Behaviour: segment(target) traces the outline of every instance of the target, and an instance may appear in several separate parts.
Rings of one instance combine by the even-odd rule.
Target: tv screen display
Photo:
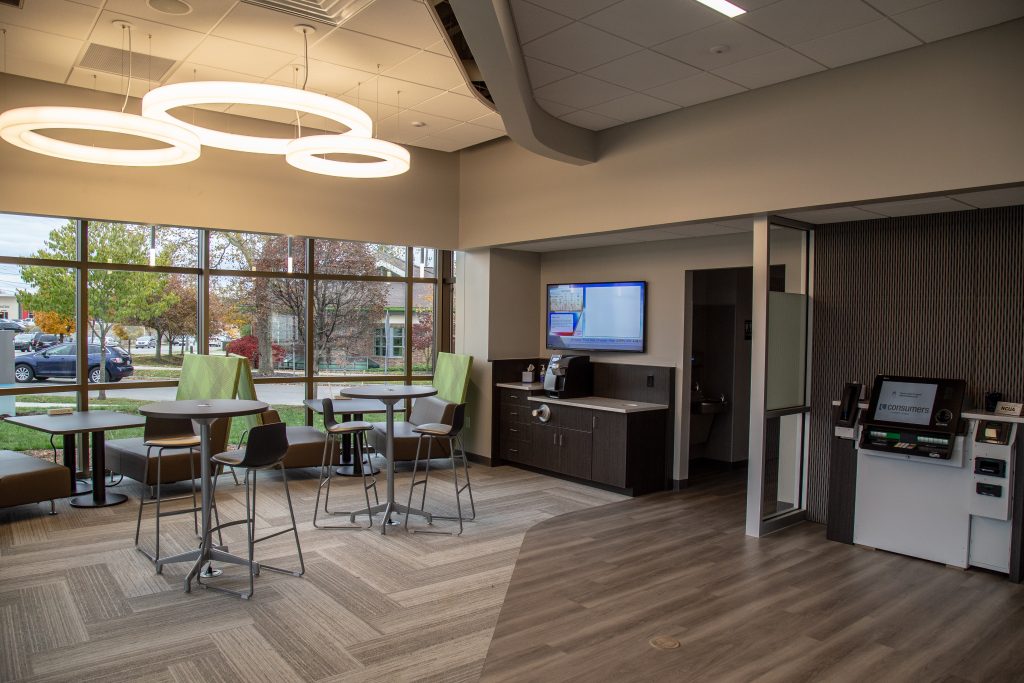
[[[561,350],[644,352],[645,341],[646,281],[596,283],[552,284],[547,285],[547,348]]]
[[[874,416],[874,420],[892,423],[919,425],[929,425],[938,387],[937,383],[906,381],[883,380],[880,385]]]

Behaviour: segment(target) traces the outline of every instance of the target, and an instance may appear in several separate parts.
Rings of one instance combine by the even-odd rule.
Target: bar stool
[[[147,500],[141,495],[135,537],[135,548],[155,564],[160,558],[160,521],[162,517],[184,514],[191,512],[194,518],[194,530],[198,534],[198,513],[200,509],[197,499],[195,479],[195,451],[200,445],[200,437],[195,434],[191,420],[187,419],[157,418],[147,417],[144,427],[143,444],[146,448],[146,460],[144,482],[149,481],[150,467],[153,460],[152,453],[156,448],[156,476],[155,485],[151,488],[155,491],[154,500]],[[188,449],[188,455],[192,486],[192,507],[168,512],[161,511],[163,477],[161,467],[164,451],[169,449]],[[156,531],[155,544],[155,551],[152,555],[139,545],[139,540],[143,510],[145,505],[156,504],[155,527]],[[168,502],[188,499],[187,495],[165,499]],[[162,565],[157,565],[157,574],[162,573]]]
[[[427,485],[429,477],[432,445],[435,440],[444,449],[442,440],[447,441],[447,450],[450,459],[454,482],[457,517],[432,515],[432,519],[459,520],[459,529],[458,533],[423,529],[413,531],[425,533],[443,533],[453,535],[461,535],[463,531],[463,522],[475,520],[475,505],[472,494],[467,457],[460,433],[464,425],[466,404],[456,405],[452,417],[452,424],[432,423],[418,425],[412,431],[419,435],[415,461],[407,506],[411,507],[413,492],[418,485],[423,487],[420,509],[424,509]],[[422,443],[425,438],[428,444],[424,477],[417,482],[417,475]],[[467,518],[462,517],[461,492],[467,489],[471,508],[471,516]],[[456,458],[461,459],[466,483],[460,486]],[[403,525],[408,529],[408,514]],[[461,452],[455,451],[457,442]]]
[[[379,504],[379,497],[376,485],[376,476],[366,474],[368,468],[372,473],[372,466],[364,459],[365,447],[365,434],[373,429],[372,423],[361,421],[338,422],[335,417],[332,400],[329,398],[322,400],[324,423],[326,435],[316,502],[314,508],[313,526],[317,529],[359,529],[364,527],[349,525],[328,525],[318,522],[319,505],[322,489],[326,483],[327,490],[324,500],[324,513],[330,515],[348,515],[351,523],[355,524],[355,513],[344,511],[330,511],[328,507],[331,484],[333,477],[334,461],[333,452],[340,452],[340,439],[346,436],[351,436],[355,450],[355,460],[358,464],[362,476],[364,493],[368,511],[371,507],[368,490],[373,489],[375,498],[375,504]],[[373,513],[368,513],[368,528],[373,528]]]
[[[202,573],[197,578],[201,585],[247,599],[252,596],[254,589],[254,576],[264,569],[294,576],[303,576],[304,564],[285,468],[283,463],[288,447],[285,423],[273,423],[254,427],[249,432],[246,447],[218,454],[211,457],[213,463],[230,467],[246,469],[243,479],[246,497],[246,518],[216,525],[212,530],[220,531],[224,528],[240,524],[246,524],[249,565],[249,592],[237,592],[202,583]],[[280,468],[292,526],[260,538],[255,538],[256,494],[256,472],[267,469]],[[294,571],[254,562],[254,544],[289,532],[293,532],[299,561],[299,571]],[[214,480],[214,496],[216,491],[216,480]]]

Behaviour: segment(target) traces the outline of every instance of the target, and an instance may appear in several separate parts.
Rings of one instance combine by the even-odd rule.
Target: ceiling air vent
[[[129,55],[132,77],[158,82],[162,81],[169,71],[175,64],[174,60],[156,56],[151,57],[147,54],[136,52],[131,52],[103,45],[91,43],[78,65],[83,68],[127,77],[129,70]]]
[[[287,14],[304,19],[332,26],[339,26],[370,4],[374,0],[242,0],[243,3]]]

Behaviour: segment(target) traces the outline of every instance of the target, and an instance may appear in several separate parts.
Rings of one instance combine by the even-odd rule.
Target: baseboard
[[[684,489],[689,486],[689,479],[676,480],[678,479],[670,479],[670,485],[668,490],[673,491],[679,491]]]
[[[469,461],[489,467],[494,467],[495,465],[491,457],[487,456],[484,456],[467,451],[466,454],[469,460]]]

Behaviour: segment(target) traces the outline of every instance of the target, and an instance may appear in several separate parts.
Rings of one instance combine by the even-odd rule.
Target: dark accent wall
[[[839,398],[846,381],[858,381],[870,386],[876,373],[963,378],[968,384],[967,408],[980,405],[985,391],[1001,391],[1007,400],[1024,401],[1024,205],[940,214],[892,218],[825,225],[815,229],[811,432],[808,477],[808,519],[819,522],[826,521],[829,445],[831,440],[830,401]]]

